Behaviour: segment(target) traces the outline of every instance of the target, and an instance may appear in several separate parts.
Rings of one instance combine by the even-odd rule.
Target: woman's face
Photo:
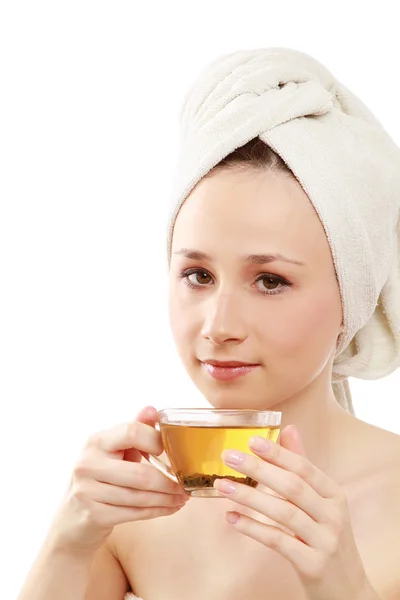
[[[200,181],[183,204],[176,221],[173,237],[170,273],[170,323],[179,354],[190,377],[212,406],[220,408],[242,408],[267,409],[295,396],[319,379],[330,383],[331,370],[342,319],[341,300],[330,250],[323,227],[306,194],[296,180],[275,173],[225,170],[213,174]],[[257,366],[238,376],[245,371],[211,367],[209,361],[250,363]],[[274,259],[264,256],[278,254],[303,264],[294,264],[278,257]]]

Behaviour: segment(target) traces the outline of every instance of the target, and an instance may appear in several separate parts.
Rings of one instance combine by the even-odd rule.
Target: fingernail
[[[226,515],[226,519],[229,523],[234,524],[235,524],[239,521],[240,517],[241,516],[237,513],[231,512],[227,512]]]
[[[223,493],[230,494],[234,493],[236,491],[236,487],[233,483],[228,480],[217,480],[217,489]]]
[[[250,438],[249,442],[249,446],[250,446],[254,449],[259,452],[265,452],[269,449],[269,445],[268,441],[263,438],[259,436],[255,436]]]
[[[224,461],[233,465],[239,465],[243,463],[244,459],[244,454],[238,451],[226,450],[224,450],[221,456]]]

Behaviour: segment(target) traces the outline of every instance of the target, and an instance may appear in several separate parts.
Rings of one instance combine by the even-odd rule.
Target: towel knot
[[[246,123],[248,141],[258,135],[288,121],[301,117],[322,116],[331,110],[335,106],[342,108],[337,98],[330,81],[290,60],[287,55],[285,65],[280,64],[280,57],[274,54],[268,56],[259,52],[254,56],[250,53],[251,59],[235,66],[227,62],[216,61],[201,74],[195,87],[186,95],[181,112],[181,128],[183,136],[189,138],[191,144],[198,143],[199,133],[203,128],[240,126],[244,107],[249,117]],[[213,75],[217,75],[218,83],[210,89],[209,82]]]

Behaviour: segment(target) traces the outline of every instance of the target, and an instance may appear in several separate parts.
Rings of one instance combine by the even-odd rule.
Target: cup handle
[[[168,465],[154,455],[143,452],[141,452],[142,455],[146,460],[170,479],[180,485],[180,483],[169,465]]]
[[[165,463],[157,457],[151,454],[145,452],[139,451],[142,455],[147,461],[161,472],[167,477],[171,480],[181,485],[170,466]],[[160,432],[160,426],[158,422],[155,425],[156,430]]]

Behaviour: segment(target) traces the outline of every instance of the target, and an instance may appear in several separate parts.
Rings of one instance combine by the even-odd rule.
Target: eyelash
[[[267,273],[262,273],[256,280],[256,282],[261,281],[264,279],[270,279],[274,280],[274,283],[279,283],[283,286],[280,291],[265,290],[258,290],[261,294],[266,295],[278,295],[284,292],[285,288],[291,287],[293,284],[288,281],[282,277]],[[211,277],[211,275],[204,269],[193,268],[187,270],[181,271],[179,275],[180,279],[183,279],[186,286],[192,289],[198,289],[207,286],[207,284],[194,284],[187,278],[191,275],[197,273],[206,274]]]

